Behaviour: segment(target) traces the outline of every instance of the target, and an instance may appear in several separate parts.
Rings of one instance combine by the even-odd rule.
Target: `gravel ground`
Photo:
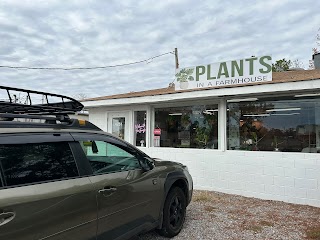
[[[313,239],[320,240],[320,208],[286,203],[277,201],[270,201],[244,197],[240,196],[215,192],[195,191],[192,202],[188,207],[186,221],[182,230],[179,235],[174,238],[174,240],[197,239],[215,239],[219,240],[230,239],[243,239],[248,240],[255,239],[282,239],[280,240]],[[166,239],[153,232],[139,235],[138,240],[162,240]]]

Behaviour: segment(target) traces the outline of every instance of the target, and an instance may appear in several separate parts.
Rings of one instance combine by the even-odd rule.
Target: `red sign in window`
[[[161,135],[161,129],[160,128],[156,128],[155,130],[154,128],[154,135]]]

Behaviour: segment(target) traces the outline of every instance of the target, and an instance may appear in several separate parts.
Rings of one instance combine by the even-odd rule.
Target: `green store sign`
[[[230,61],[197,66],[193,67],[189,67],[177,70],[176,76],[176,81],[175,86],[176,90],[213,87],[218,86],[231,85],[248,84],[256,82],[272,81],[272,57],[268,55],[264,56],[247,58],[246,59],[234,60]]]

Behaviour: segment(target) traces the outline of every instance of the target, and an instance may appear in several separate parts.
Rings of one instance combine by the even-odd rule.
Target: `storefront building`
[[[223,84],[186,90],[171,87],[159,89],[87,99],[83,103],[89,112],[89,119],[102,129],[128,141],[153,157],[180,162],[187,165],[193,177],[195,189],[211,190],[257,198],[283,201],[320,207],[320,70],[297,70],[284,72],[272,73],[272,79],[259,80],[257,79],[231,85]],[[201,73],[199,69],[196,69],[197,73]]]

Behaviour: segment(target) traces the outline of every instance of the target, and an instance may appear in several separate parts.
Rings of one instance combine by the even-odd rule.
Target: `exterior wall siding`
[[[139,148],[152,157],[168,160],[180,162],[187,165],[194,181],[194,188],[201,190],[210,190],[264,199],[283,201],[291,203],[303,204],[320,207],[320,154],[266,152],[226,151],[199,149],[156,148]]]
[[[98,109],[90,109],[89,117],[89,121],[96,125],[97,126],[102,129],[102,130],[107,132],[107,113],[105,109],[101,108],[96,108]]]

